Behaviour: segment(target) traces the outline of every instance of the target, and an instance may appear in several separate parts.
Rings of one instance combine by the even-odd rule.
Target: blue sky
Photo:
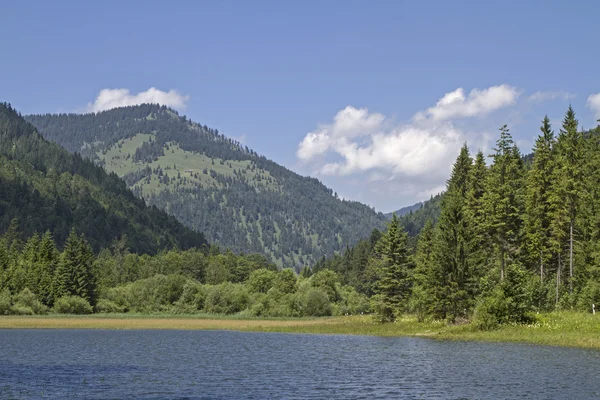
[[[10,102],[23,113],[83,112],[103,106],[95,101],[103,89],[125,89],[130,92],[105,92],[106,105],[149,98],[142,93],[153,87],[166,93],[159,97],[196,121],[212,126],[298,173],[316,176],[344,197],[365,202],[384,212],[424,199],[442,188],[458,148],[466,139],[474,148],[491,149],[499,125],[508,123],[524,152],[528,152],[546,112],[557,128],[568,103],[572,103],[584,127],[592,127],[600,116],[600,94],[599,2],[519,1],[486,2],[330,1],[239,1],[201,2],[83,2],[5,2],[0,5],[0,100]]]

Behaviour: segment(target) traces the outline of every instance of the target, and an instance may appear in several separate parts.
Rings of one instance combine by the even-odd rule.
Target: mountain
[[[404,207],[396,211],[385,214],[387,219],[391,220],[394,213],[398,218],[399,216],[400,223],[404,230],[408,232],[409,236],[413,237],[418,235],[428,219],[431,219],[433,223],[436,223],[441,211],[441,201],[444,193],[441,193],[432,197],[428,200]]]
[[[317,179],[301,176],[271,161],[213,129],[191,121],[169,108],[157,105],[145,104],[89,114],[30,115],[26,117],[46,138],[56,142],[72,152],[77,152],[123,178],[135,194],[150,204],[165,210],[190,228],[204,232],[210,242],[229,247],[235,251],[260,252],[268,256],[280,266],[297,266],[311,264],[323,256],[330,256],[361,239],[369,236],[373,228],[384,228],[386,219],[384,215],[361,203],[341,200]]]
[[[395,211],[385,214],[387,219],[391,220],[394,213],[397,217],[401,217],[413,211],[419,210],[425,202],[418,202],[418,203],[408,206],[403,207]]]
[[[124,182],[115,173],[108,174],[100,167],[76,154],[71,154],[56,144],[47,141],[7,103],[0,103],[0,232],[6,232],[14,218],[19,224],[18,228],[26,238],[35,232],[42,233],[50,229],[57,243],[62,247],[72,228],[85,235],[95,250],[109,246],[117,238],[124,238],[128,247],[134,252],[153,254],[164,248],[175,247],[185,249],[206,244],[204,236],[191,230],[155,207],[148,207],[129,190]]]
[[[435,225],[441,212],[441,204],[443,196],[443,193],[431,197],[428,201],[421,202],[418,209],[411,210],[399,218],[401,225],[408,234],[412,237],[417,236],[429,218]]]

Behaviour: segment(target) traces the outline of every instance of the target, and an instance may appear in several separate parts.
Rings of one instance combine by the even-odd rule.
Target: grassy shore
[[[528,325],[517,325],[505,326],[493,331],[479,331],[470,325],[449,325],[443,322],[432,322],[420,323],[410,316],[391,324],[383,324],[375,323],[370,316],[361,316],[301,319],[243,319],[234,317],[207,315],[178,315],[100,314],[85,316],[51,315],[45,316],[0,316],[0,329],[35,328],[76,329],[170,329],[193,330],[223,330],[325,334],[342,334],[388,336],[415,336],[446,340],[465,340],[526,343],[600,349],[600,315],[568,312],[561,312],[537,315],[535,323]]]

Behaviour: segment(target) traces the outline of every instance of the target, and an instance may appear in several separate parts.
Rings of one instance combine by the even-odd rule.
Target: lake
[[[52,330],[0,330],[0,399],[23,398],[147,399],[290,398],[339,399],[364,398],[449,399],[490,399],[513,398],[540,399],[591,399],[600,397],[600,351],[512,344],[437,341],[418,338],[390,338],[359,336],[248,333],[225,331],[166,331]]]

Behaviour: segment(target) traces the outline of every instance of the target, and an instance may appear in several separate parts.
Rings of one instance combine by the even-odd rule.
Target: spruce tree
[[[465,316],[471,307],[467,292],[467,286],[471,283],[472,271],[469,261],[469,251],[472,235],[466,213],[467,196],[470,185],[472,162],[467,145],[465,144],[453,166],[451,176],[447,183],[447,190],[442,201],[442,207],[436,231],[435,246],[435,264],[438,271],[432,274],[434,281],[429,283],[433,286],[437,303],[439,304],[436,317],[453,319],[459,316]]]
[[[95,299],[96,283],[95,275],[93,272],[93,253],[90,246],[83,236],[78,236],[73,228],[65,243],[65,246],[55,273],[54,288],[54,299],[68,295],[73,295],[81,297],[87,300],[90,304],[94,304]]]
[[[571,293],[573,288],[574,260],[574,237],[576,228],[575,226],[579,204],[579,197],[582,191],[583,151],[583,136],[578,130],[578,121],[571,106],[568,107],[557,142],[558,162],[557,172],[555,181],[558,188],[557,202],[563,201],[562,206],[557,204],[557,208],[562,208],[562,217],[566,216],[568,244],[569,280],[569,288]],[[560,229],[559,225],[556,229]]]
[[[521,235],[523,203],[523,193],[524,165],[519,150],[513,141],[508,127],[505,125],[500,128],[500,137],[496,143],[495,153],[490,156],[493,160],[488,173],[486,189],[483,202],[486,215],[486,227],[492,241],[499,255],[500,269],[500,280],[504,279],[507,258],[514,259],[518,253]]]
[[[42,237],[39,248],[38,262],[40,266],[39,271],[38,289],[37,296],[43,303],[49,306],[53,304],[54,299],[52,291],[52,285],[53,279],[58,262],[59,256],[54,243],[53,237],[50,231],[47,231]]]
[[[38,284],[40,273],[38,259],[38,255],[40,240],[38,233],[34,233],[26,242],[22,251],[20,259],[21,266],[26,274],[26,286],[33,292],[37,294],[38,292]]]
[[[75,294],[76,292],[75,276],[78,262],[79,238],[73,228],[66,240],[63,251],[60,257],[60,261],[55,272],[53,288],[53,296],[56,300],[61,297]]]
[[[471,170],[466,202],[466,213],[472,237],[468,251],[470,260],[469,262],[476,274],[480,274],[483,266],[487,264],[489,253],[488,249],[490,244],[486,229],[486,215],[484,207],[484,197],[488,170],[485,161],[485,157],[482,151],[477,152],[473,166]]]
[[[417,246],[415,256],[415,268],[413,278],[413,288],[411,298],[411,311],[415,313],[419,320],[423,320],[426,315],[431,315],[435,314],[435,305],[437,301],[434,289],[430,283],[435,281],[436,266],[434,256],[434,243],[435,233],[432,221],[428,219],[425,224],[418,237]]]
[[[540,128],[541,132],[534,145],[533,162],[531,170],[527,173],[525,205],[525,216],[524,220],[528,257],[532,264],[539,266],[540,283],[543,283],[545,272],[544,268],[551,258],[551,199],[553,189],[555,162],[555,139],[548,116],[544,117]]]
[[[411,263],[407,248],[407,234],[400,227],[398,219],[394,213],[392,219],[388,225],[388,230],[382,236],[376,246],[376,253],[381,261],[379,279],[376,283],[376,291],[380,301],[377,311],[378,319],[382,322],[392,322],[405,310],[408,297],[410,293],[411,281]]]

